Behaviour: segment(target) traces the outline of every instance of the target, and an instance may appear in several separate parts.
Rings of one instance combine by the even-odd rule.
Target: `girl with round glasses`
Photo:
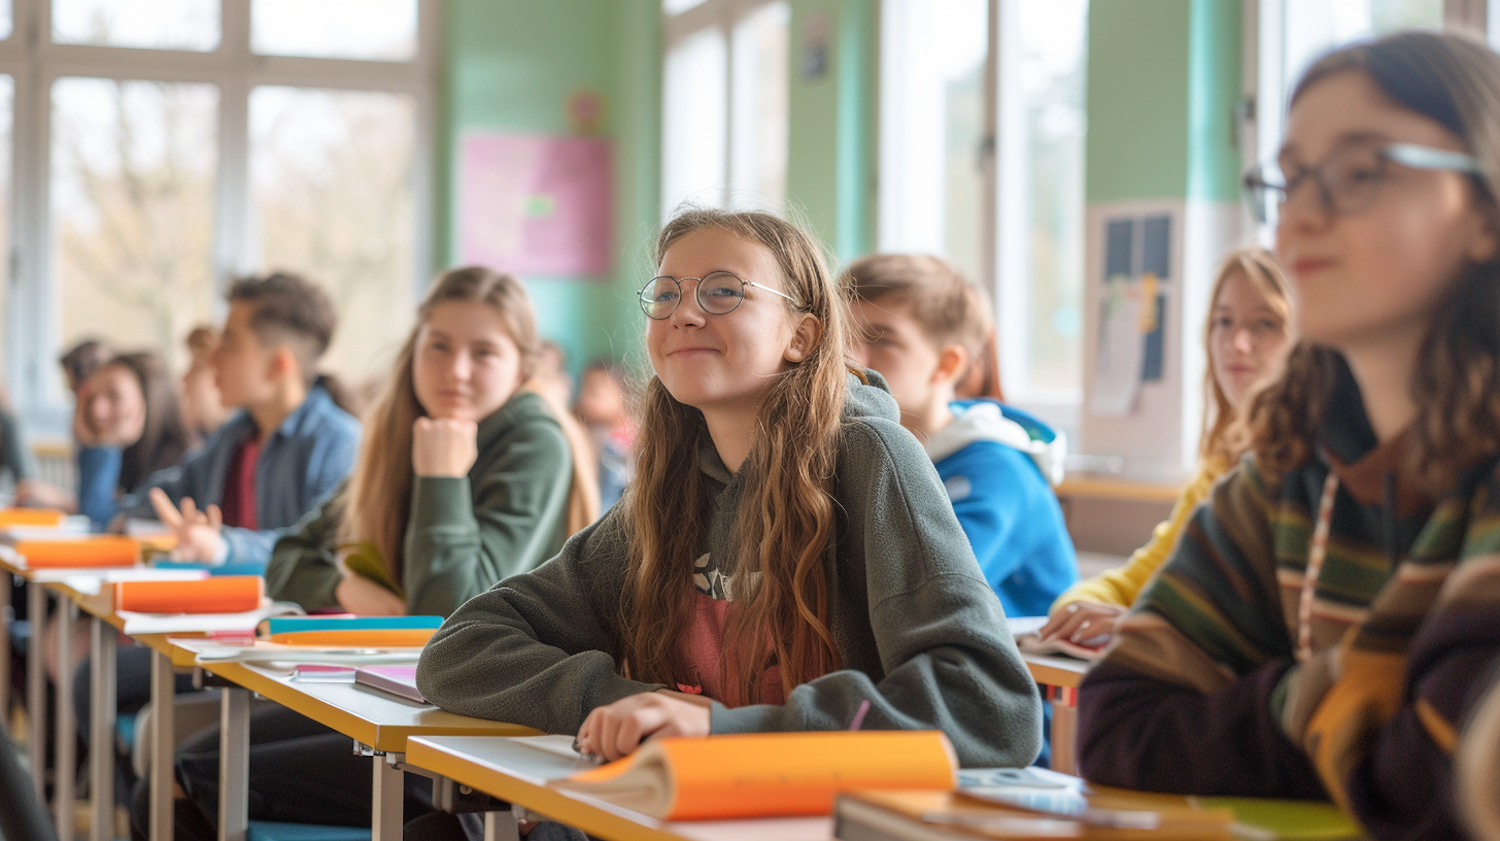
[[[1411,31],[1335,51],[1312,66],[1293,92],[1279,167],[1286,175],[1275,250],[1297,293],[1295,319],[1299,338],[1282,377],[1254,399],[1249,415],[1251,454],[1216,486],[1187,529],[1173,556],[1116,631],[1116,644],[1083,683],[1080,698],[1080,768],[1099,783],[1187,793],[1330,798],[1358,821],[1369,838],[1463,838],[1453,797],[1452,754],[1463,740],[1474,698],[1500,663],[1500,212],[1500,56],[1461,37]]]
[[[966,766],[1015,766],[1030,763],[1040,748],[1040,701],[945,494],[921,445],[900,426],[897,406],[876,374],[847,368],[848,316],[816,240],[773,215],[700,210],[680,214],[661,231],[655,253],[659,276],[642,292],[647,348],[655,374],[646,390],[638,435],[636,477],[620,504],[537,571],[508,579],[459,609],[424,651],[417,678],[424,695],[447,709],[576,736],[581,750],[612,759],[631,753],[646,738],[745,732],[847,729],[865,704],[867,729],[942,729]]]

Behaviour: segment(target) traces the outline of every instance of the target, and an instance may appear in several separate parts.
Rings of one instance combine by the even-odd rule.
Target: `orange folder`
[[[278,644],[333,647],[360,647],[377,648],[424,647],[436,630],[430,629],[365,629],[302,631],[272,634],[270,640]]]
[[[48,509],[15,508],[0,509],[0,529],[17,527],[38,528],[55,528],[61,525],[65,516],[63,511]]]
[[[26,559],[27,566],[32,569],[91,568],[129,567],[134,565],[140,560],[140,546],[133,538],[114,535],[107,535],[68,540],[27,540],[17,541],[14,546],[15,552]]]
[[[260,608],[264,592],[264,581],[260,576],[248,575],[244,576],[225,576],[183,581],[140,581],[115,583],[115,610],[165,614],[242,613]]]
[[[631,757],[556,782],[555,786],[583,793],[665,820],[698,820],[830,814],[837,794],[856,789],[910,789],[950,791],[956,786],[956,758],[948,739],[939,731],[844,731],[830,732],[736,734],[698,738],[667,738],[648,741]]]

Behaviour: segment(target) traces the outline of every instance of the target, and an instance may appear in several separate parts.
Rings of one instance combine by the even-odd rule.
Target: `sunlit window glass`
[[[252,9],[252,50],[258,54],[386,61],[410,61],[415,57],[417,45],[417,0],[255,0]]]
[[[731,132],[731,201],[736,206],[746,206],[776,211],[781,209],[785,198],[788,139],[788,32],[791,7],[785,2],[773,2],[755,10],[735,26],[733,34],[733,108]]]
[[[1024,119],[1011,139],[1025,159],[1010,162],[1019,168],[1000,183],[1024,184],[1026,201],[1017,220],[1020,230],[1011,243],[1025,262],[1019,274],[1027,288],[1024,386],[1033,392],[1080,389],[1082,380],[1083,210],[1085,193],[1084,172],[1087,0],[1050,0],[1046,3],[1020,2],[1018,12],[1020,63],[1015,67]]]
[[[178,357],[181,340],[192,326],[210,318],[215,289],[211,260],[216,160],[218,89],[212,85],[64,78],[52,87],[51,207],[52,273],[60,292],[61,336],[64,347],[88,336],[103,337],[118,347],[161,348]]]
[[[668,52],[665,63],[662,144],[662,212],[666,218],[684,201],[715,207],[723,205],[726,179],[727,85],[727,45],[723,32],[717,28],[706,28],[688,36]]]
[[[391,346],[408,328],[415,294],[412,282],[415,240],[414,177],[415,101],[408,95],[379,92],[346,92],[263,86],[253,90],[250,101],[252,182],[255,220],[263,268],[299,270],[328,290],[339,312],[341,325],[324,366],[355,381],[379,374],[389,366]]]
[[[878,233],[879,247],[886,251],[916,251],[946,255],[972,278],[979,279],[981,244],[979,225],[983,185],[979,156],[983,127],[984,70],[988,51],[988,4],[983,0],[946,0],[940,4],[919,0],[885,0],[882,25],[880,194]]]
[[[10,253],[11,193],[11,175],[12,167],[14,78],[8,75],[0,75],[0,253]],[[4,324],[9,307],[8,293],[11,283],[8,265],[0,263],[0,324]],[[0,342],[0,371],[4,365],[4,344]]]
[[[220,43],[220,0],[52,0],[52,39],[55,43],[168,50],[213,51]],[[6,3],[5,30],[9,30],[9,3]]]

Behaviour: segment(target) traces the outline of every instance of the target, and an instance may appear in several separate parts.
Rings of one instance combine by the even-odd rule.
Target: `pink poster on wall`
[[[613,181],[609,140],[600,138],[504,133],[471,133],[462,138],[460,162],[460,256],[465,264],[480,264],[528,278],[538,276],[569,276],[604,277],[610,270],[612,251]]]

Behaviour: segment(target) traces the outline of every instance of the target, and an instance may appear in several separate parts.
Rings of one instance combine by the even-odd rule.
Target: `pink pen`
[[[857,731],[861,729],[865,717],[869,710],[871,705],[869,699],[862,700],[851,722],[849,729],[851,731]]]

